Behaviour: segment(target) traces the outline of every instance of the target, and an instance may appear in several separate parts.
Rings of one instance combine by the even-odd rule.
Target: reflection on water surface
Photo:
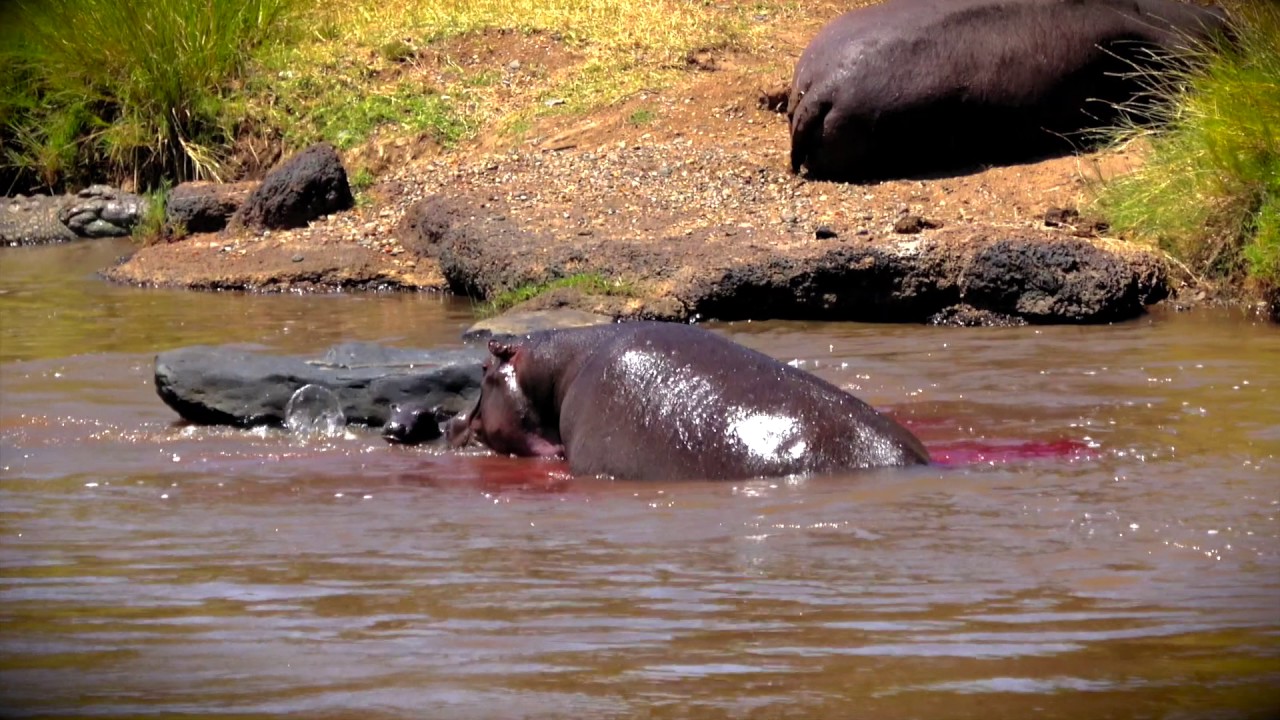
[[[468,304],[435,296],[264,297],[137,290],[103,285],[90,275],[124,246],[85,244],[0,253],[0,695],[6,716],[164,713],[463,718],[626,717],[1273,717],[1280,713],[1280,465],[1280,330],[1223,312],[1164,314],[1117,326],[964,330],[820,323],[745,323],[716,327],[742,342],[827,377],[908,423],[943,462],[931,468],[877,471],[849,477],[722,483],[613,483],[569,478],[561,464],[387,446],[370,431],[328,438],[181,426],[155,396],[150,375],[155,350],[198,343],[252,343],[275,353],[311,353],[348,339],[413,346],[453,343],[471,316]]]

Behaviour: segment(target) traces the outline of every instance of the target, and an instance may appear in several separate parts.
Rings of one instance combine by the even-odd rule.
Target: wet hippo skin
[[[389,408],[388,421],[384,424],[381,434],[384,439],[395,444],[417,444],[439,438],[443,435],[440,424],[445,414],[440,406],[429,407],[407,403],[392,403]]]
[[[449,421],[445,431],[453,447],[475,440],[500,453],[524,456],[563,456],[575,474],[611,476],[626,479],[725,479],[802,474],[928,463],[928,454],[918,439],[896,422],[828,382],[700,328],[677,324],[639,322],[533,333],[514,340],[492,340],[480,397],[474,409]]]
[[[788,104],[793,172],[806,168],[812,178],[859,181],[972,169],[980,165],[1013,163],[1073,151],[1095,140],[1087,131],[1112,125],[1119,117],[1114,104],[1127,102],[1146,89],[1138,72],[1165,68],[1170,54],[1225,29],[1223,12],[1173,0],[889,0],[884,3],[847,12],[825,26],[804,51],[796,67]],[[1130,116],[1137,121],[1149,120],[1135,107]]]

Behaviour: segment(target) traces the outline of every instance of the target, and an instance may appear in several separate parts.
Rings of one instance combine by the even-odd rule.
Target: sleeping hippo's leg
[[[797,95],[790,119],[791,133],[791,142],[790,159],[792,173],[798,174],[804,166],[812,167],[815,151],[822,146],[823,127],[826,115],[831,109],[831,101],[823,99],[821,91],[816,91]]]
[[[856,179],[875,175],[877,170],[869,165],[874,121],[857,113],[855,108],[845,107],[851,103],[836,103],[833,93],[839,91],[823,85],[818,85],[799,98],[791,124],[791,164],[793,173],[799,173],[802,167],[807,168],[809,176],[815,179]]]

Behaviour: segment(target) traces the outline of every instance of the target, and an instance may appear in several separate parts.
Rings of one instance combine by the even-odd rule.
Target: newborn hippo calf
[[[918,439],[896,422],[828,382],[705,330],[680,324],[638,322],[532,333],[514,341],[492,340],[480,396],[473,410],[450,421],[445,428],[451,446],[461,446],[473,439],[502,454],[564,457],[575,475],[609,475],[621,479],[725,479],[788,475],[928,463],[928,454]]]
[[[441,437],[442,433],[439,422],[443,419],[439,408],[429,408],[404,404],[391,404],[389,417],[382,430],[382,437],[389,442],[399,444],[415,444],[429,441]]]
[[[849,11],[826,25],[804,51],[796,67],[788,105],[793,173],[806,166],[812,178],[860,181],[971,168],[975,165],[1018,162],[1072,150],[1091,139],[1082,132],[1114,125],[1119,115],[1116,106],[1142,96],[1149,73],[1168,67],[1170,55],[1227,28],[1223,12],[1173,0],[887,0],[883,3]],[[1140,122],[1136,107],[1129,114]]]

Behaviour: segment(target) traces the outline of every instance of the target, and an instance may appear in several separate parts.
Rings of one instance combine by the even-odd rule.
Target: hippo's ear
[[[501,361],[505,362],[510,360],[514,356],[520,347],[513,342],[496,340],[491,340],[488,345],[489,352]]]

